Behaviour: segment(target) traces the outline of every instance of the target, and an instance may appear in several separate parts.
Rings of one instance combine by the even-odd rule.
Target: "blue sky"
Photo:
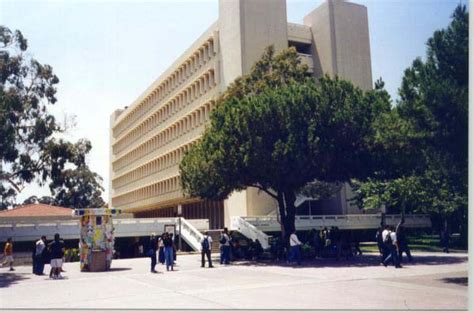
[[[130,104],[204,31],[218,18],[218,0],[106,1],[40,1],[0,0],[0,24],[22,31],[29,43],[29,52],[40,62],[52,65],[60,80],[58,88],[58,102],[51,109],[58,118],[62,119],[64,115],[76,115],[77,126],[66,135],[72,140],[86,137],[92,141],[93,149],[88,159],[89,166],[103,177],[106,190],[103,198],[108,201],[109,125],[109,116],[116,109]],[[373,80],[382,77],[390,94],[395,98],[404,71],[416,57],[424,57],[426,49],[425,43],[435,30],[446,27],[449,23],[451,14],[459,3],[467,4],[468,0],[373,0],[369,1],[353,0],[368,7]],[[288,22],[302,23],[303,17],[320,4],[323,0],[287,0]],[[49,189],[30,186],[18,198],[19,202],[33,194],[49,194]]]

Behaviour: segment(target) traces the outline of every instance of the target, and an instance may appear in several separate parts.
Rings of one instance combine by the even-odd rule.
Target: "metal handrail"
[[[245,236],[253,240],[254,240],[258,239],[260,242],[263,248],[266,249],[269,247],[269,236],[255,226],[244,219],[240,217],[232,217],[234,223],[236,223],[237,229]]]
[[[188,222],[185,218],[181,217],[181,234],[183,239],[196,251],[200,251],[201,249],[201,244],[200,244],[203,237],[203,234],[195,228],[192,224]]]

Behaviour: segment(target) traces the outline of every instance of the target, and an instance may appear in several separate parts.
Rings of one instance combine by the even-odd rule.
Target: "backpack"
[[[227,239],[226,239],[225,235],[222,235],[219,241],[221,245],[222,243],[223,245],[227,243]]]
[[[208,237],[204,237],[204,238],[201,244],[202,246],[202,250],[206,251],[209,250],[209,242]]]
[[[384,244],[390,245],[391,244],[392,244],[391,232],[388,232],[387,236],[384,239]]]
[[[379,243],[383,242],[382,236],[382,232],[381,231],[377,231],[376,235],[375,236],[376,242]]]

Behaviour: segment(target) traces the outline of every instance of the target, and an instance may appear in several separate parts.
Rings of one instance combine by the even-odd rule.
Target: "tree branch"
[[[254,187],[266,193],[273,198],[278,200],[278,199],[277,195],[271,192],[265,188],[264,188],[261,186],[257,184],[257,185],[252,184],[248,186],[250,187]]]

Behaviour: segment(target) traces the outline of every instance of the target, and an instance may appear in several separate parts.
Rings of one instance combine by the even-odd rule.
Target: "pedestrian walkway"
[[[416,263],[404,265],[403,269],[386,268],[377,264],[377,256],[368,254],[348,261],[319,260],[309,263],[304,261],[302,267],[293,267],[285,264],[258,264],[251,262],[241,262],[228,266],[220,265],[215,254],[215,268],[201,268],[199,254],[178,256],[177,272],[166,272],[164,266],[157,264],[158,275],[149,272],[149,258],[114,260],[111,271],[95,273],[79,272],[79,263],[64,263],[64,280],[51,280],[46,276],[31,275],[31,267],[17,266],[15,272],[8,272],[8,268],[0,268],[0,308],[96,308],[217,309],[380,309],[406,310],[467,309],[467,254],[415,253]],[[45,272],[50,270],[47,265]]]

